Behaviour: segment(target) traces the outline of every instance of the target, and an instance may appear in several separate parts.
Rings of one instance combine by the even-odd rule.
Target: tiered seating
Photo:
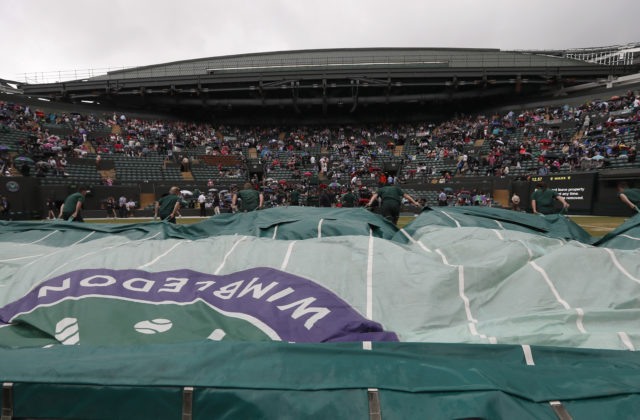
[[[162,172],[163,160],[161,156],[134,157],[124,156],[117,153],[112,155],[103,155],[102,160],[113,160],[115,164],[116,174],[116,179],[124,181],[133,181],[137,180],[150,181],[157,181],[165,179]]]
[[[90,181],[94,181],[98,182],[102,180],[101,174],[96,169],[95,165],[68,165],[66,169],[67,175],[71,178],[84,179]]]
[[[181,172],[180,172],[179,168],[175,167],[167,167],[161,169],[162,176],[164,180],[178,181],[182,181],[184,179]]]
[[[20,139],[27,137],[29,133],[9,129],[1,128],[0,126],[0,145],[5,145],[11,147],[14,151],[19,152],[21,149],[20,143]]]

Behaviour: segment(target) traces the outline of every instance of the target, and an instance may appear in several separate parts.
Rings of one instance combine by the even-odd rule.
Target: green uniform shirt
[[[290,192],[290,200],[292,205],[298,205],[299,203],[299,194],[297,190],[294,190]]]
[[[544,190],[538,189],[532,194],[531,201],[535,200],[536,204],[536,210],[540,213],[546,214],[550,214],[555,213],[554,200],[558,195],[556,191],[549,189]]]
[[[158,214],[160,219],[164,219],[171,215],[176,204],[181,198],[176,195],[170,194],[163,197],[159,200],[159,207]]]
[[[354,207],[356,200],[355,196],[350,192],[349,192],[342,196],[341,201],[344,207]]]
[[[238,197],[242,200],[240,211],[253,211],[259,208],[259,197],[260,195],[258,191],[250,189],[242,190],[237,193]]]
[[[382,201],[382,207],[399,207],[402,202],[402,198],[405,193],[402,189],[396,186],[386,186],[378,189],[376,193],[381,197]]]
[[[619,193],[618,192],[618,196],[620,196],[620,194],[624,194],[634,205],[639,206],[640,206],[640,189],[630,188],[629,189],[625,189]]]
[[[85,196],[79,192],[77,192],[70,195],[65,199],[64,204],[64,215],[70,215],[74,213],[76,209],[77,203],[80,202],[84,204],[85,200]]]

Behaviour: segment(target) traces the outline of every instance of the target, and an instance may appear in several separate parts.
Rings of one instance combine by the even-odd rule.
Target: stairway
[[[192,172],[181,172],[183,179],[187,181],[194,181],[194,178]]]
[[[96,153],[96,151],[94,147],[90,141],[85,141],[83,145],[86,147],[88,153]]]
[[[257,153],[257,149],[255,148],[250,148],[248,149],[249,155],[249,159],[256,159],[258,158]]]
[[[397,157],[401,157],[403,155],[403,151],[404,147],[403,145],[396,145],[394,149],[393,155]]]
[[[116,170],[114,169],[111,169],[107,170],[98,170],[98,171],[101,175],[102,179],[105,180],[110,177],[113,180],[117,179],[116,178]]]
[[[23,175],[15,165],[14,160],[18,155],[18,152],[9,152],[10,159],[9,160],[9,165],[8,169],[12,177],[22,177]]]
[[[574,135],[571,140],[572,143],[576,141],[578,141],[579,142],[584,134],[584,129],[581,128],[581,129],[577,131]]]

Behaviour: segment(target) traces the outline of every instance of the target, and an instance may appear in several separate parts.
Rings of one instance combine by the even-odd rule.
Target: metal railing
[[[28,84],[36,84],[57,83],[74,80],[83,80],[106,75],[110,72],[118,70],[119,71],[136,68],[134,67],[115,67],[95,68],[51,71],[37,72],[29,72],[16,75],[15,80]]]

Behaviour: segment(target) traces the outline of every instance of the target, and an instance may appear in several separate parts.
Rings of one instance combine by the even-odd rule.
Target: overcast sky
[[[555,49],[609,45],[640,41],[640,0],[581,1],[557,0],[520,1],[516,0],[360,0],[356,1],[342,0],[228,0],[224,1],[166,0],[0,0],[0,32],[2,36],[0,67],[0,78],[21,80],[22,73],[144,65],[186,59],[241,53],[299,49],[365,47],[468,47],[514,49]]]

